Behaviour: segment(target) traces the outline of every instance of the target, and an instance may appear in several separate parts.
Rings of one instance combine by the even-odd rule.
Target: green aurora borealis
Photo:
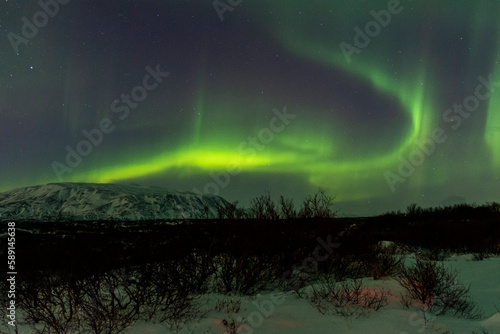
[[[380,12],[396,1],[243,1],[234,10],[223,13],[224,21],[220,21],[211,1],[107,1],[72,1],[59,7],[59,12],[16,55],[7,36],[11,32],[20,34],[23,16],[30,17],[40,9],[36,3],[24,5],[4,2],[0,23],[3,34],[0,96],[1,192],[17,187],[54,182],[128,182],[159,185],[183,190],[202,189],[217,178],[221,183],[216,192],[228,199],[244,203],[267,190],[297,199],[321,187],[334,195],[344,214],[368,214],[400,209],[415,201],[424,206],[446,204],[451,200],[481,203],[500,200],[500,83],[500,30],[500,1],[402,0],[387,25],[371,37],[369,44],[346,58],[340,46],[343,42],[354,46],[355,26],[365,31],[365,25],[375,19],[371,11]],[[111,119],[114,129],[77,165],[57,179],[53,162],[65,164],[66,146],[74,148],[85,138],[81,131],[96,129],[103,118]],[[142,83],[148,67],[159,65],[170,74],[134,108],[130,108],[127,116],[122,119],[109,106]],[[431,154],[422,154],[423,160],[400,182],[389,185],[386,174],[397,175],[403,160],[408,161],[415,151],[422,151],[420,144],[431,139],[435,130],[442,130],[444,142],[435,144]],[[480,93],[490,95],[469,112],[454,112],[454,105],[472,101],[478,85],[483,85]],[[483,84],[491,75],[493,85],[489,91]]]

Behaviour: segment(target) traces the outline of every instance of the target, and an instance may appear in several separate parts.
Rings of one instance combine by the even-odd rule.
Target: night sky
[[[0,4],[0,190],[54,182],[133,183],[218,194],[231,201],[239,200],[243,205],[264,192],[294,198],[297,203],[320,187],[333,195],[342,215],[366,215],[401,209],[414,202],[424,207],[464,202],[480,204],[500,198],[500,1],[486,0],[341,1],[245,0],[196,1],[60,0],[24,1],[6,0]]]

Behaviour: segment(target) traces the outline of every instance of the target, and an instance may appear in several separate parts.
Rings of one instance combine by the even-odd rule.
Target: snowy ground
[[[460,281],[470,287],[470,295],[484,313],[483,319],[477,320],[470,320],[447,316],[434,317],[430,312],[423,313],[417,308],[406,308],[401,304],[400,295],[403,289],[393,278],[385,278],[378,280],[367,278],[362,281],[369,291],[389,290],[388,305],[377,311],[369,311],[367,315],[347,317],[320,314],[307,296],[312,287],[305,287],[303,299],[294,292],[267,292],[250,297],[238,296],[227,296],[212,294],[200,297],[201,310],[206,312],[204,317],[194,322],[183,324],[178,332],[174,329],[168,329],[166,325],[141,322],[136,323],[125,333],[136,334],[199,333],[215,334],[226,333],[253,333],[286,334],[381,333],[409,334],[418,333],[484,333],[495,334],[500,333],[500,257],[490,258],[480,261],[473,261],[471,255],[453,256],[445,261],[445,265],[458,270]],[[229,307],[220,307],[223,300],[228,301],[241,301],[241,309],[236,312]],[[230,332],[228,328],[233,320],[240,325],[237,330]],[[32,333],[31,329],[24,327],[19,328],[19,333]],[[5,327],[1,327],[0,332],[5,333]],[[223,324],[227,320],[227,327]]]
[[[417,309],[406,309],[399,300],[403,288],[394,280],[389,278],[378,280],[368,278],[363,281],[368,288],[390,290],[389,304],[378,311],[370,312],[367,316],[347,318],[330,315],[322,315],[308,299],[300,299],[296,293],[265,293],[252,297],[236,297],[242,300],[241,312],[230,314],[224,311],[216,312],[214,306],[217,300],[225,300],[227,296],[211,295],[202,297],[208,309],[213,309],[202,320],[184,327],[179,333],[226,333],[222,320],[248,319],[237,333],[308,334],[312,333],[319,334],[348,333],[358,334],[375,333],[394,333],[401,334],[424,333],[484,333],[496,334],[500,332],[500,265],[500,258],[491,258],[480,261],[473,261],[470,255],[452,257],[445,262],[446,265],[459,270],[461,282],[471,286],[470,291],[472,297],[484,313],[484,319],[475,321],[448,316],[433,317],[427,313],[427,325],[425,325],[424,314]],[[154,334],[173,333],[161,325],[153,325],[145,323],[137,323],[129,332],[135,334]]]

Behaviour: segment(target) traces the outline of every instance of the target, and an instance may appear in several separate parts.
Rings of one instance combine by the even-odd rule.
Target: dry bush
[[[323,189],[319,189],[316,194],[307,196],[302,205],[301,209],[297,212],[294,207],[293,200],[291,199],[286,199],[282,196],[280,197],[279,206],[274,202],[268,192],[252,200],[250,207],[250,217],[257,219],[270,220],[303,218],[304,219],[317,219],[334,218],[337,212],[332,209],[334,196],[327,195]]]
[[[405,304],[410,304],[409,300],[417,301],[421,307],[429,310],[436,315],[443,315],[447,313],[451,313],[455,316],[473,319],[481,318],[482,314],[477,308],[476,304],[472,301],[468,294],[469,288],[458,282],[458,272],[455,270],[449,270],[445,268],[443,264],[439,264],[433,261],[422,259],[417,257],[415,264],[408,268],[403,267],[396,279],[400,285],[404,287],[407,293],[404,297]]]
[[[227,313],[229,315],[235,313],[239,313],[241,310],[241,299],[233,297],[227,297],[223,299],[218,299],[215,306],[215,311],[219,312],[223,311]]]
[[[215,283],[214,290],[219,293],[226,294],[234,293],[246,295],[253,295],[264,290],[271,285],[276,284],[280,274],[276,265],[268,259],[256,256],[242,256],[238,257],[225,253],[216,256],[213,260],[215,269]]]
[[[325,283],[313,287],[311,301],[321,314],[333,314],[347,318],[353,316],[357,318],[366,314],[371,310],[377,311],[382,307],[387,305],[387,300],[388,292],[384,290],[374,290],[363,287],[361,279],[350,279],[339,282],[335,281],[332,277],[328,277]]]
[[[280,205],[281,209],[280,216],[281,219],[295,219],[298,217],[298,213],[296,211],[293,203],[293,199],[285,199],[283,195],[280,198]]]
[[[332,208],[335,197],[326,194],[324,190],[320,188],[316,194],[308,196],[304,201],[301,209],[298,215],[301,218],[333,218],[336,216],[337,212],[334,210]]]
[[[364,258],[358,254],[337,254],[335,253],[331,255],[326,260],[319,263],[319,267],[321,272],[334,277],[335,281],[342,281],[346,279],[352,279],[364,277],[370,270],[370,263]]]
[[[277,220],[281,217],[278,209],[276,203],[272,200],[269,192],[266,193],[256,198],[251,201],[250,211],[253,218],[260,220]]]
[[[228,319],[222,319],[222,323],[224,327],[224,334],[228,334],[239,333],[240,328],[245,322],[240,316],[235,319],[235,315],[242,311],[241,306],[241,299],[237,297],[226,297],[226,298],[218,300],[215,306],[215,311],[220,312],[225,312]]]
[[[187,324],[191,322],[196,321],[203,317],[204,313],[200,311],[199,298],[199,291],[193,284],[192,278],[184,274],[182,267],[183,261],[167,261],[169,262],[153,263],[147,265],[141,269],[142,280],[141,288],[144,292],[144,304],[141,310],[141,319],[166,325],[168,329],[177,333]]]
[[[247,218],[247,214],[245,210],[246,209],[240,208],[238,207],[238,203],[237,201],[235,202],[230,204],[226,206],[221,205],[216,203],[217,213],[217,218],[220,219],[242,219]]]
[[[383,277],[397,275],[401,269],[403,265],[403,258],[395,245],[384,246],[376,245],[373,250],[373,251],[368,260],[371,273],[371,275],[375,280],[379,279]]]
[[[18,289],[19,310],[22,310],[26,321],[32,328],[33,332],[38,334],[67,333],[117,334],[125,331],[140,319],[166,324],[172,330],[178,332],[185,322],[195,320],[201,317],[196,302],[191,283],[178,274],[177,267],[171,263],[163,263],[93,274],[83,278],[76,279],[60,274],[42,275],[31,280],[23,280]]]
[[[224,319],[223,318],[222,323],[224,327],[224,331],[223,334],[233,334],[240,333],[240,329],[242,325],[244,325],[245,322],[243,321],[239,321],[234,319],[228,320]]]
[[[26,322],[30,325],[34,333],[40,334],[51,333],[62,333],[60,334],[79,332],[82,328],[81,320],[79,310],[83,300],[82,285],[79,281],[57,274],[48,275],[43,272],[34,279],[21,281],[17,287],[17,301],[18,306],[24,313]]]
[[[96,334],[117,334],[123,332],[136,322],[139,317],[141,309],[145,302],[146,290],[138,285],[138,281],[132,278],[140,274],[137,272],[114,271],[93,275],[85,279],[82,289],[84,294],[80,308],[82,321],[88,332]]]

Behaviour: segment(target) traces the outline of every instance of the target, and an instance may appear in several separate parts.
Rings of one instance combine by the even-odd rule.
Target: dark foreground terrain
[[[495,203],[478,207],[465,205],[436,209],[423,209],[411,205],[407,211],[366,218],[327,218],[321,217],[283,218],[263,215],[259,218],[201,219],[184,220],[119,222],[115,221],[68,221],[52,222],[16,221],[16,303],[27,315],[27,323],[44,323],[48,331],[63,332],[81,311],[89,317],[77,318],[96,333],[118,333],[138,319],[150,320],[162,315],[172,318],[189,318],[190,306],[196,295],[210,293],[252,295],[265,290],[278,289],[300,293],[300,288],[316,280],[322,275],[333,275],[338,282],[345,278],[372,277],[376,279],[393,274],[401,264],[395,255],[418,250],[422,257],[431,260],[438,260],[451,253],[460,254],[472,253],[478,259],[500,254],[500,207]],[[7,222],[2,222],[1,255],[6,261],[7,247]],[[9,287],[3,280],[1,295],[5,299]],[[98,326],[111,326],[109,330]]]

